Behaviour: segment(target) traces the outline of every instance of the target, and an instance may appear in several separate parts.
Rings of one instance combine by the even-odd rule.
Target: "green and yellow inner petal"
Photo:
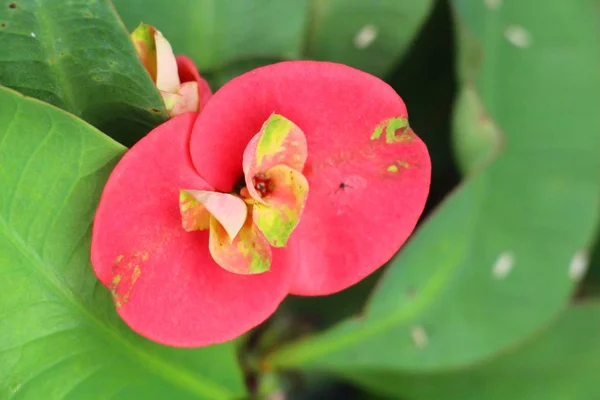
[[[216,219],[211,217],[210,224],[209,249],[212,256],[216,263],[221,267],[233,273],[240,274],[256,274],[268,271],[270,268],[272,256],[271,249],[268,241],[253,223],[251,218],[247,218],[246,221],[236,237],[232,241],[228,239],[228,235],[226,231],[223,227]]]
[[[182,221],[183,229],[189,232],[199,230],[204,230],[209,228],[210,220],[210,214],[206,208],[190,193],[184,190],[180,191],[179,205]]]
[[[130,36],[139,58],[155,83],[157,78],[157,60],[155,38],[156,29],[152,26],[142,23],[134,30]]]
[[[247,217],[247,205],[242,199],[236,196],[229,194],[198,190],[182,190],[180,193],[180,210],[182,217],[182,223],[185,230],[195,230],[208,228],[207,214],[218,221],[227,233],[230,241],[234,239],[244,224]]]
[[[259,170],[264,170],[274,165],[283,164],[302,172],[307,156],[307,144],[305,136],[301,129],[290,120],[278,114],[272,114],[262,127],[256,148],[256,168]]]
[[[291,234],[300,220],[306,201],[309,189],[307,180],[300,172],[286,165],[275,165],[263,174],[268,178],[271,191],[263,198],[264,203],[257,203],[253,209],[253,218],[254,222],[274,248],[285,246]]]
[[[181,85],[176,57],[170,44],[160,31],[149,25],[140,24],[130,36],[138,55],[163,98],[166,110],[171,117],[187,112],[194,112],[198,111],[200,104],[197,82],[186,82]]]
[[[252,181],[256,174],[267,170],[276,165],[286,165],[291,168],[301,172],[303,170],[307,157],[307,143],[305,135],[300,128],[291,121],[284,117],[278,114],[272,114],[269,118],[263,125],[260,131],[253,137],[244,151],[243,160],[243,168],[247,187],[251,196],[259,202],[263,203],[259,194],[255,189]]]

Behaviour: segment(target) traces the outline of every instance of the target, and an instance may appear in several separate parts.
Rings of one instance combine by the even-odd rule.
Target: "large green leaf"
[[[143,399],[187,398],[229,399],[244,394],[242,383],[231,344],[192,350],[167,348],[148,341],[129,330],[116,315],[109,293],[96,279],[89,263],[90,231],[94,210],[105,181],[115,162],[125,149],[82,121],[58,109],[0,87],[0,272],[0,399],[78,399],[138,398]]]
[[[349,320],[324,333],[287,346],[272,354],[267,361],[277,368],[307,368],[331,370],[345,375],[370,368],[380,371],[431,371],[466,366],[492,356],[527,338],[547,324],[564,308],[584,270],[598,217],[598,203],[600,199],[600,115],[597,108],[600,103],[600,76],[597,70],[600,60],[598,15],[592,0],[573,2],[553,1],[505,2],[497,9],[485,8],[493,2],[474,2],[456,1],[458,14],[483,47],[486,54],[479,77],[480,96],[489,115],[504,133],[505,148],[487,169],[467,180],[422,226],[396,259],[360,319]],[[532,41],[515,43],[513,23],[526,29]],[[509,27],[509,40],[504,36]]]
[[[108,0],[0,0],[0,84],[60,107],[80,117],[125,144],[132,144],[167,117],[162,100],[150,77],[137,57],[131,41]]]
[[[142,21],[157,27],[173,45],[174,51],[178,54],[186,54],[194,60],[202,73],[219,69],[235,61],[245,60],[253,58],[300,58],[303,36],[303,29],[307,19],[308,0],[251,0],[172,0],[168,2],[161,0],[112,0],[116,8],[131,31]]]
[[[600,385],[598,385],[598,373],[600,365],[600,303],[591,303],[570,308],[554,325],[540,336],[518,348],[512,349],[494,360],[467,370],[428,375],[414,374],[396,374],[374,370],[354,372],[351,378],[376,391],[407,400],[504,400],[508,399],[529,400],[594,400],[600,398]]]
[[[433,0],[312,0],[310,23],[307,34],[305,58],[341,62],[379,76],[388,73],[391,68],[408,49],[432,7]]]

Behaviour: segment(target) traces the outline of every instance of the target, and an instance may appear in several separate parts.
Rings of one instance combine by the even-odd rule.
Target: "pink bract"
[[[156,128],[128,151],[113,171],[105,187],[95,218],[92,243],[92,264],[99,279],[111,291],[120,316],[138,333],[163,344],[181,347],[203,346],[233,339],[267,319],[287,294],[324,295],[336,292],[355,284],[388,261],[404,243],[415,227],[428,195],[431,165],[426,147],[410,128],[405,104],[393,89],[378,78],[344,65],[326,62],[292,61],[262,67],[233,79],[215,94],[200,113],[183,114]],[[207,230],[188,232],[183,229],[179,206],[180,189],[187,189],[233,193],[243,176],[243,152],[263,124],[274,113],[284,116],[298,126],[306,136],[308,156],[303,172],[310,189],[302,216],[284,248],[273,248],[270,271],[253,275],[241,275],[227,271],[216,264],[209,254]]]
[[[176,58],[179,78],[182,84],[186,82],[197,82],[198,86],[198,91],[200,103],[198,112],[202,110],[205,106],[213,94],[208,82],[200,76],[197,68],[191,59],[184,55],[177,55]]]

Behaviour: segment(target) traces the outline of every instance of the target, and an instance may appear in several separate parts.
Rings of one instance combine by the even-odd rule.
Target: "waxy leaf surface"
[[[161,97],[137,56],[128,34],[108,0],[5,0],[0,2],[0,83],[6,86],[64,109],[83,119],[123,144],[130,145],[167,118]]]
[[[127,398],[161,399],[173,397],[180,399],[229,399],[244,396],[244,389],[231,344],[195,350],[179,350],[157,345],[133,333],[116,314],[110,294],[97,280],[90,265],[90,235],[93,216],[101,191],[112,168],[125,149],[86,123],[62,111],[4,88],[0,89],[0,238],[0,399],[70,399]]]

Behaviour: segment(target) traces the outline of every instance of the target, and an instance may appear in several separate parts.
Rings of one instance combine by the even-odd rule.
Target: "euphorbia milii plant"
[[[378,78],[344,65],[326,62],[292,61],[266,66],[237,77],[218,90],[200,113],[183,113],[153,130],[124,155],[107,182],[95,217],[92,245],[92,262],[98,278],[111,291],[120,316],[138,333],[163,344],[182,347],[202,346],[230,340],[250,330],[270,316],[287,294],[311,296],[331,294],[353,285],[387,262],[410,236],[423,209],[430,185],[430,161],[426,147],[410,128],[405,104],[392,88]]]
[[[201,78],[195,65],[188,57],[181,55],[176,57],[169,42],[155,27],[145,24],[141,24],[132,32],[131,37],[138,56],[161,94],[168,114],[172,117],[187,112],[199,112],[213,94],[207,82]]]

